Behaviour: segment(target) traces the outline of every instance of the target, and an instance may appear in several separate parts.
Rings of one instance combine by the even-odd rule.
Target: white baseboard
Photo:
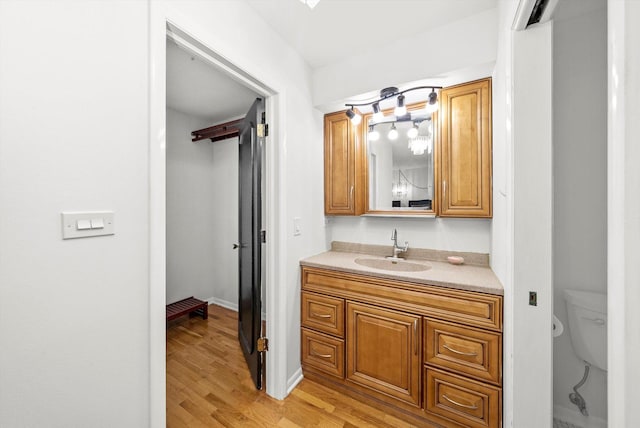
[[[302,369],[300,368],[288,379],[287,384],[287,395],[289,395],[294,388],[303,380],[303,376]]]
[[[220,299],[213,297],[206,299],[209,304],[215,304],[217,305],[236,312],[238,311],[238,304],[236,301],[235,303]]]
[[[564,421],[583,428],[607,428],[607,422],[600,418],[593,416],[587,417],[583,415],[576,409],[572,409],[557,405],[554,405],[554,418]]]

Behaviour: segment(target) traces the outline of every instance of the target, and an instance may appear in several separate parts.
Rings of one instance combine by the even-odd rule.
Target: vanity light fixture
[[[392,123],[391,127],[388,133],[388,136],[389,140],[396,140],[398,137],[398,132],[396,128],[395,123]]]
[[[352,107],[351,109],[347,110],[346,114],[347,116],[351,121],[353,125],[357,125],[361,122],[362,118],[362,116],[354,111]]]
[[[431,91],[428,96],[427,106],[426,108],[429,115],[438,109],[438,96],[436,90],[443,88],[440,86],[417,86],[400,91],[397,87],[389,87],[385,88],[380,91],[380,97],[367,102],[355,103],[349,103],[345,104],[349,109],[345,112],[355,125],[360,124],[361,116],[354,111],[354,107],[367,106],[371,106],[373,111],[373,123],[379,123],[386,120],[381,110],[380,103],[386,100],[395,98],[395,106],[394,115],[399,118],[407,116],[407,112],[405,102],[405,93],[418,90],[430,89]],[[410,120],[410,118],[405,118],[405,120]]]
[[[372,118],[374,122],[380,122],[384,119],[384,115],[381,110],[379,104],[379,102],[376,102],[372,104],[373,113],[373,117]]]
[[[413,126],[407,131],[407,137],[411,139],[415,138],[418,136],[418,132],[419,132],[417,123],[414,122]]]
[[[368,138],[369,141],[375,141],[379,140],[380,136],[380,133],[374,127],[374,125],[369,125],[369,129]]]
[[[427,112],[429,113],[433,113],[438,110],[437,95],[437,94],[433,88],[432,91],[429,95],[428,97],[428,101],[426,107]]]
[[[405,100],[405,96],[400,94],[397,98],[397,105],[394,111],[394,115],[397,117],[401,117],[406,115],[407,111],[404,101]]]

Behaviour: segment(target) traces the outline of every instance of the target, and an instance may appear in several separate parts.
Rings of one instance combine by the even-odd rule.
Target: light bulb
[[[404,95],[399,95],[397,99],[397,105],[394,111],[395,116],[398,117],[405,116],[407,112],[406,107],[404,103],[405,98]]]
[[[415,124],[407,131],[407,137],[411,139],[412,139],[418,136],[418,129],[417,124],[413,123]]]
[[[390,131],[389,129],[388,138],[391,140],[396,140],[398,137],[398,132],[395,126],[395,124],[392,124]]]
[[[369,128],[368,139],[370,141],[375,141],[379,140],[380,136],[380,133],[376,130],[375,130],[373,126],[370,126]]]
[[[362,118],[362,116],[354,111],[353,109],[350,109],[346,111],[346,116],[350,119],[353,125],[357,125],[361,122]]]

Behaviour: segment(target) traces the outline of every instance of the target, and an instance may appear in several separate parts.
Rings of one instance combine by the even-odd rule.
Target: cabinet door
[[[343,111],[325,115],[324,126],[324,149],[325,167],[324,171],[325,187],[325,215],[356,215],[356,165],[357,161],[356,138],[351,122]]]
[[[415,406],[420,406],[421,316],[382,309],[371,306],[347,301],[347,380],[368,390],[380,393],[378,397],[384,400],[390,397]]]
[[[492,158],[491,79],[484,79],[443,89],[441,93],[440,130],[440,166],[441,170],[440,181],[440,216],[457,217],[492,217]]]

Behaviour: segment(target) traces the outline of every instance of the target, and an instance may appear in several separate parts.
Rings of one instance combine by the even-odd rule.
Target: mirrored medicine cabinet
[[[373,113],[364,113],[360,125],[353,124],[343,110],[325,115],[324,133],[325,179],[325,215],[358,215],[404,217],[471,217],[490,218],[492,214],[491,79],[487,78],[441,89],[438,95],[439,109],[433,114],[427,113],[426,102],[418,102],[407,106],[407,116],[397,118],[391,109],[384,111],[384,119],[373,122]]]
[[[364,126],[361,126],[364,155],[365,159],[364,165],[367,187],[365,194],[365,214],[382,215],[434,215],[435,174],[434,169],[434,120],[438,117],[427,112],[425,102],[407,105],[407,116],[395,118],[392,110],[384,111],[384,120],[375,122],[371,114],[364,114],[363,119]]]

